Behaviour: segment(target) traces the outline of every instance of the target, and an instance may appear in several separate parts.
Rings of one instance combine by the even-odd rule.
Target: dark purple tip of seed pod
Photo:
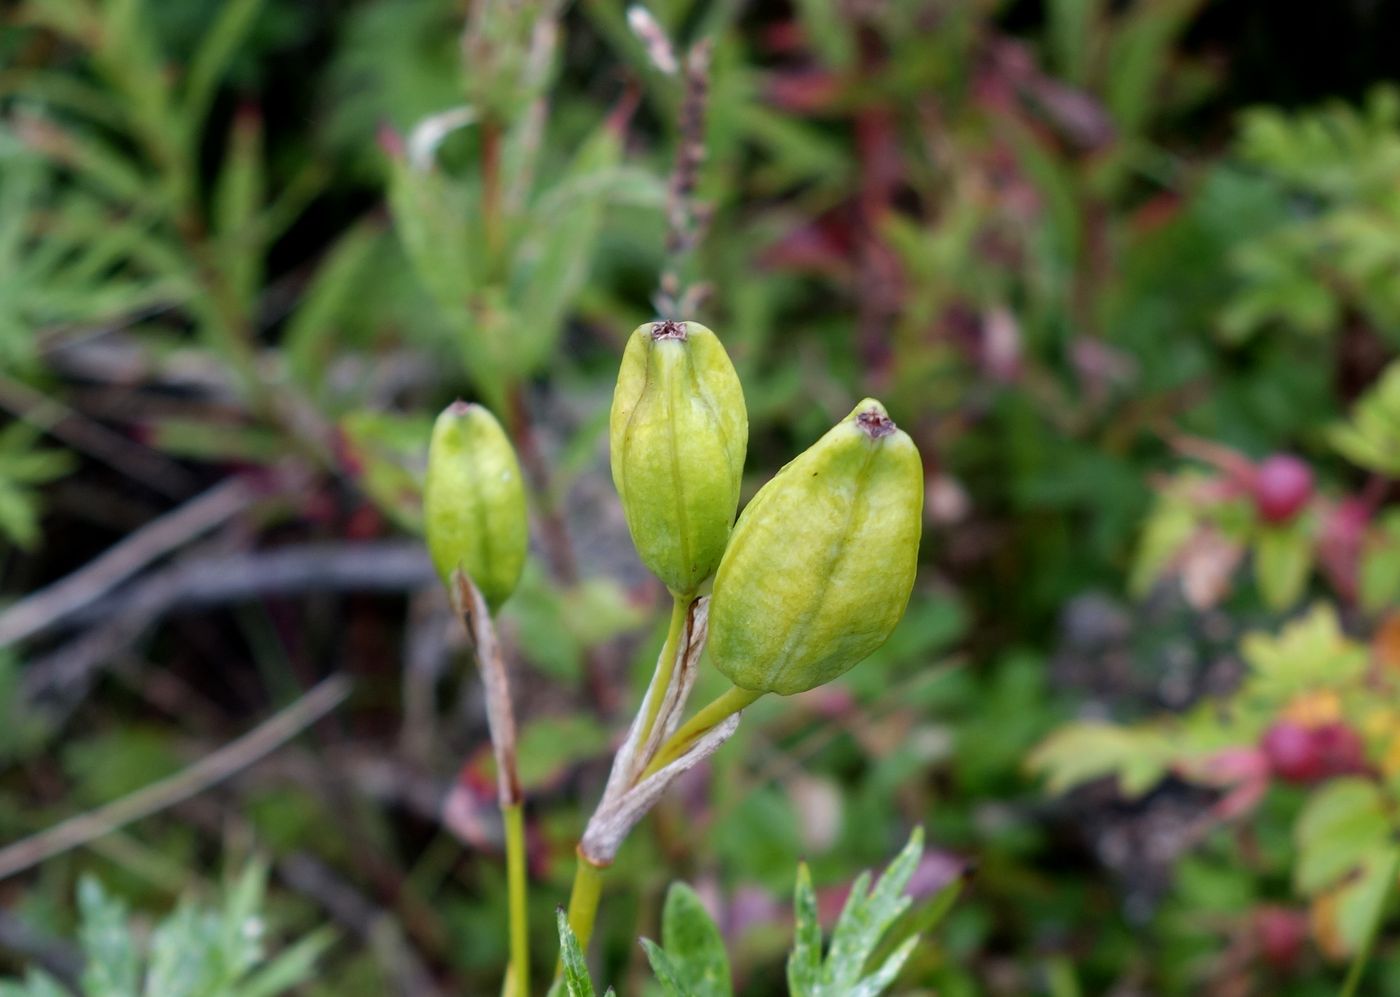
[[[867,434],[872,440],[877,439],[893,434],[897,428],[895,423],[888,416],[876,409],[871,408],[861,412],[856,417],[856,422],[859,428]]]
[[[669,320],[653,323],[651,330],[651,335],[654,341],[666,339],[685,341],[687,337],[686,323]]]

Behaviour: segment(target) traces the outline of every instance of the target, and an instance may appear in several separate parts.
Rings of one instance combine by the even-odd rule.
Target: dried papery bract
[[[641,325],[631,335],[621,364],[610,417],[611,468],[628,526],[641,559],[677,597],[692,597],[713,572],[725,548],[737,506],[748,431],[746,407],[737,374],[716,334],[696,322],[663,321]]]
[[[691,605],[687,618],[684,639],[675,660],[670,680],[664,689],[653,684],[616,755],[602,799],[589,823],[580,847],[581,854],[596,865],[605,865],[611,862],[624,835],[651,806],[637,809],[637,791],[643,773],[656,754],[661,742],[676,730],[697,675],[708,631],[708,598],[701,598]],[[651,800],[653,805],[660,792],[688,765],[660,779]],[[644,721],[657,697],[654,722],[648,730]],[[723,737],[713,744],[716,749]]]
[[[683,749],[670,754],[664,764],[656,764],[664,743],[677,733],[684,708],[698,673],[708,631],[708,598],[701,598],[689,604],[684,629],[672,662],[658,662],[657,676],[669,676],[665,683],[654,680],[621,748],[617,752],[605,791],[577,847],[578,864],[569,911],[569,922],[582,945],[588,944],[597,907],[601,871],[611,865],[631,829],[654,807],[669,786],[681,775],[710,757],[737,730],[739,715],[731,713],[687,738]],[[670,654],[669,645],[661,654]]]
[[[923,471],[918,449],[875,399],[866,399],[809,449],[788,464],[758,492],[741,515],[716,576],[711,607],[710,647],[713,664],[740,689],[789,695],[832,681],[885,642],[903,614],[913,587],[922,525]]]
[[[506,665],[486,600],[480,590],[466,573],[459,569],[452,574],[449,591],[454,609],[462,620],[469,637],[482,676],[488,725],[497,767],[498,801],[502,807],[518,805],[522,799],[518,775],[517,754],[517,733]]]

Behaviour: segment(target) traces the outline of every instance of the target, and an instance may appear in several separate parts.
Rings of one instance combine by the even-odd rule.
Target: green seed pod
[[[466,572],[494,611],[508,597],[518,582],[526,558],[528,535],[526,502],[520,469],[512,446],[496,418],[483,406],[458,401],[447,407],[435,422],[430,445],[424,499],[426,541],[434,566],[447,585],[458,566]]]
[[[923,470],[919,453],[908,435],[896,428],[879,401],[866,399],[810,448],[790,462],[754,496],[738,520],[715,579],[709,615],[709,653],[717,668],[737,686],[747,690],[791,695],[819,686],[843,674],[885,642],[904,612],[914,583],[922,522]]]
[[[676,596],[691,596],[715,570],[728,540],[737,506],[748,433],[747,415],[741,386],[730,359],[713,331],[695,322],[666,322],[643,324],[631,335],[623,356],[611,410],[610,433],[612,475],[635,546],[644,562]]]

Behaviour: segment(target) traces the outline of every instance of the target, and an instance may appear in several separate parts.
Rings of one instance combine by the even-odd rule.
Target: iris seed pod
[[[527,509],[521,474],[514,450],[496,418],[483,406],[457,401],[437,418],[430,443],[424,498],[426,540],[432,560],[441,578],[450,586],[452,573],[461,566],[494,611],[513,591],[523,570],[528,544]]]
[[[714,571],[725,549],[736,511],[748,434],[747,415],[740,383],[729,357],[713,331],[695,322],[666,322],[644,324],[632,333],[623,356],[611,410],[610,433],[612,475],[633,541],[642,560],[676,596],[692,596]]]
[[[909,436],[898,429],[877,400],[866,399],[810,448],[789,463],[755,495],[738,520],[715,579],[710,610],[709,652],[713,662],[735,685],[747,690],[792,695],[832,681],[871,653],[886,640],[903,614],[913,586],[922,524],[923,472],[920,456]]]

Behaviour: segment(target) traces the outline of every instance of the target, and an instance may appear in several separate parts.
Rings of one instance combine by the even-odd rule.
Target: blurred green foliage
[[[1120,727],[1159,706],[1134,680],[1171,673],[1183,640],[1194,668],[1245,627],[1272,631],[1317,598],[1341,606],[1341,628],[1376,629],[1397,588],[1395,375],[1378,381],[1400,330],[1400,98],[1387,86],[1301,106],[1240,107],[1239,93],[1302,93],[1308,75],[1281,57],[1262,81],[1235,74],[1269,38],[1198,0],[1052,0],[1040,6],[979,0],[805,1],[782,7],[658,0],[649,7],[682,62],[691,42],[712,39],[693,251],[667,244],[685,81],[660,69],[616,0],[560,7],[545,0],[360,0],[338,5],[118,0],[22,0],[0,19],[0,406],[16,420],[0,430],[0,591],[9,602],[74,570],[196,488],[290,463],[306,483],[190,554],[372,540],[416,529],[429,415],[460,393],[492,404],[520,448],[535,507],[537,554],[502,624],[528,675],[522,711],[534,875],[532,930],[546,970],[576,838],[618,715],[635,702],[660,640],[657,593],[640,582],[606,480],[605,411],[625,331],[652,317],[663,270],[708,293],[693,316],[720,332],[745,384],[752,431],[744,497],[864,395],[879,395],[930,467],[923,565],[909,614],[886,647],[828,691],[753,709],[702,790],[667,801],[620,857],[598,939],[600,976],[632,994],[655,986],[636,937],[655,932],[670,878],[682,874],[718,907],[738,993],[779,992],[793,862],[806,855],[819,900],[894,853],[912,824],[926,826],[932,855],[979,871],[933,939],[909,955],[895,988],[968,993],[1186,992],[1247,982],[1258,992],[1334,993],[1339,970],[1306,937],[1296,960],[1274,959],[1260,910],[1291,903],[1293,862],[1326,846],[1329,806],[1368,810],[1356,789],[1323,805],[1286,791],[1266,797],[1244,831],[1214,826],[1144,905],[1134,900],[1160,864],[1135,844],[1128,872],[1099,844],[1131,820],[1212,803],[1160,778],[1198,717]],[[72,715],[38,710],[26,676],[74,649],[55,634],[0,650],[0,839],[17,839],[171,772],[328,668],[351,670],[362,688],[341,730],[309,736],[285,771],[241,782],[219,801],[267,848],[324,863],[373,913],[360,945],[333,948],[321,962],[329,993],[388,993],[420,962],[452,993],[494,988],[507,944],[493,840],[470,795],[484,767],[477,714],[458,670],[421,681],[398,650],[432,628],[418,603],[315,595],[211,607],[121,639]],[[45,864],[14,888],[27,922],[70,935],[77,880],[94,871],[135,905],[160,908],[207,864],[219,830],[180,812]],[[1202,504],[1171,446],[1187,435],[1257,458],[1285,447],[1308,457],[1319,479],[1319,504],[1288,531],[1266,529],[1237,498]],[[1208,608],[1179,607],[1179,545],[1205,528],[1233,543],[1228,585]],[[1074,607],[1093,594],[1120,607],[1128,666],[1076,644]],[[1084,719],[1036,755],[1058,789],[1108,772],[1140,800],[1048,800],[1024,761],[1053,729]],[[1350,564],[1328,518],[1332,506],[1375,494]],[[271,889],[295,928],[337,915],[280,875]],[[412,802],[418,786],[452,786],[460,824]],[[1065,678],[1076,655],[1090,661],[1091,682]],[[1399,958],[1382,940],[1373,983]]]

